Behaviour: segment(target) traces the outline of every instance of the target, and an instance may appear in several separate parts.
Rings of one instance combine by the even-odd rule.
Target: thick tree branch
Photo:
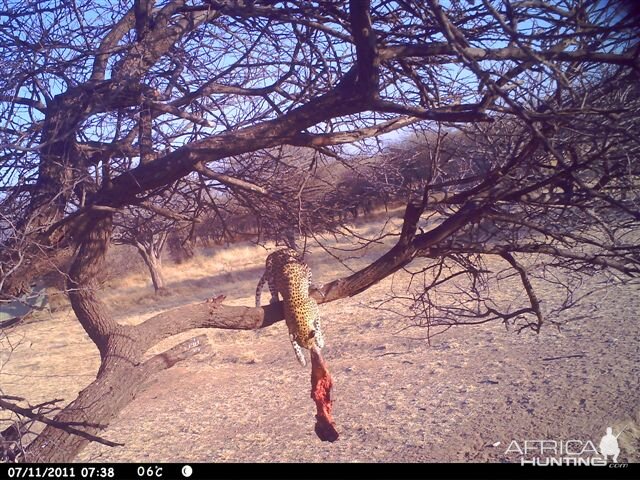
[[[508,47],[493,49],[487,49],[475,47],[461,47],[460,51],[467,57],[476,61],[487,60],[503,61],[507,60],[518,61],[530,61],[535,59],[532,55],[548,61],[600,63],[628,66],[638,65],[638,58],[633,52],[625,53],[606,53],[581,50],[567,51],[545,50],[533,50],[529,53],[517,47]],[[400,58],[411,57],[455,56],[459,53],[448,43],[415,44],[401,45],[379,48],[380,59],[384,61]]]
[[[350,0],[349,6],[352,34],[356,48],[357,64],[357,78],[356,82],[360,90],[362,91],[358,92],[374,99],[378,94],[379,70],[380,62],[377,50],[376,34],[372,27],[370,12],[371,5],[369,0]]]
[[[264,195],[268,195],[270,193],[264,188],[247,181],[243,180],[224,174],[218,173],[206,167],[203,163],[200,162],[194,165],[194,169],[205,177],[219,182],[226,185],[257,193]]]
[[[480,111],[478,105],[473,104],[465,105],[460,105],[453,107],[444,107],[436,109],[427,109],[411,106],[402,105],[387,101],[377,100],[371,104],[371,110],[381,112],[393,113],[412,116],[424,120],[430,120],[442,122],[490,122],[494,119]]]
[[[208,337],[204,334],[192,338],[181,343],[167,350],[148,359],[142,366],[149,374],[154,373],[172,367],[177,363],[192,357],[197,354],[205,354],[211,352],[211,346],[208,341]]]
[[[94,61],[92,73],[90,81],[102,81],[105,79],[106,69],[109,57],[115,52],[117,45],[127,32],[131,30],[135,23],[135,18],[134,9],[132,8],[116,23],[108,34],[104,38],[99,47]]]
[[[140,206],[148,210],[168,219],[185,222],[192,221],[191,217],[177,213],[167,208],[161,207],[150,202],[141,202]]]
[[[14,103],[27,106],[38,110],[41,112],[46,112],[47,107],[42,102],[30,98],[15,96],[10,95],[0,94],[0,102]]]
[[[404,116],[369,127],[341,132],[322,134],[299,133],[287,139],[287,143],[298,146],[302,146],[317,147],[350,143],[358,141],[367,138],[376,137],[419,122],[422,119],[410,116]]]

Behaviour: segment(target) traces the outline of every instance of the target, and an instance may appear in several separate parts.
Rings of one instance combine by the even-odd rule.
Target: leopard
[[[260,307],[261,297],[265,282],[268,284],[271,295],[270,304],[279,302],[278,294],[282,296],[285,320],[288,328],[290,340],[297,360],[302,366],[306,366],[306,359],[303,349],[311,350],[324,348],[324,338],[321,328],[318,303],[308,295],[311,284],[312,276],[311,270],[298,251],[291,248],[285,248],[274,252],[267,256],[264,273],[258,283],[256,290],[256,307]]]

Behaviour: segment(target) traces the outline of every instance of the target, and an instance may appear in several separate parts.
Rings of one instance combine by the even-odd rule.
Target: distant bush
[[[146,267],[134,247],[127,245],[112,245],[107,254],[107,270],[102,280],[103,282],[112,281],[119,278],[125,277],[133,273],[146,273]]]

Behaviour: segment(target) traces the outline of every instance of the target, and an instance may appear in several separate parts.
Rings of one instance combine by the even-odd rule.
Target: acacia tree
[[[1,288],[4,296],[16,295],[71,248],[76,249],[68,275],[69,297],[77,318],[101,354],[98,376],[28,446],[29,461],[68,461],[133,398],[147,377],[207,348],[205,336],[196,337],[144,362],[143,354],[162,339],[196,327],[258,329],[283,319],[280,304],[259,308],[235,307],[203,302],[156,315],[135,326],[118,324],[106,311],[95,286],[113,232],[113,214],[153,198],[181,179],[205,175],[224,190],[270,197],[278,188],[266,172],[259,180],[230,175],[225,167],[231,158],[284,145],[313,148],[324,155],[339,155],[338,145],[362,141],[405,127],[444,128],[463,127],[488,165],[482,170],[436,166],[433,178],[409,195],[397,244],[370,265],[348,277],[329,282],[312,294],[321,303],[355,295],[410,263],[433,273],[418,302],[433,319],[431,289],[466,274],[472,281],[483,273],[482,258],[499,254],[521,279],[531,304],[515,312],[501,312],[473,297],[461,307],[442,305],[448,318],[460,314],[504,320],[533,317],[532,325],[539,329],[544,314],[519,254],[536,251],[547,265],[564,267],[578,275],[602,268],[623,278],[640,274],[638,248],[631,236],[640,219],[637,207],[638,69],[637,18],[625,11],[624,2],[590,0],[492,1],[367,1],[260,1],[153,0],[49,3],[15,0],[0,10],[0,85],[2,212]],[[489,242],[480,233],[486,221],[499,222],[507,234]],[[580,231],[555,226],[570,217],[577,222]],[[427,226],[424,218],[435,210],[441,215]],[[67,421],[81,426],[73,431],[58,428]],[[562,202],[553,196],[565,184]]]
[[[152,199],[145,201],[134,207],[130,206],[114,215],[114,231],[112,239],[113,243],[134,246],[148,268],[155,292],[160,293],[167,290],[162,268],[162,254],[170,233],[177,235],[184,230],[189,230],[199,221],[197,217],[202,208],[202,194],[199,187],[192,182],[185,181],[179,182]]]
[[[162,254],[169,234],[175,226],[170,223],[163,222],[152,215],[145,214],[145,210],[131,209],[120,221],[115,223],[117,229],[113,239],[114,243],[134,246],[148,268],[155,292],[160,293],[165,289],[166,285],[162,269]]]

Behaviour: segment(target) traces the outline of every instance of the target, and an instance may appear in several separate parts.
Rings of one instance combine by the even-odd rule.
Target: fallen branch
[[[562,356],[554,357],[550,357],[542,358],[542,361],[551,361],[563,359],[574,358],[582,358],[586,355],[583,353],[579,354],[575,354]]]
[[[87,433],[70,425],[75,425],[102,429],[107,426],[83,422],[61,422],[50,419],[41,414],[35,413],[30,409],[26,408],[23,408],[11,403],[0,399],[0,408],[8,410],[20,415],[56,428],[63,430],[67,432],[87,439],[96,442],[112,447],[123,446],[124,444],[113,442],[97,436]]]

